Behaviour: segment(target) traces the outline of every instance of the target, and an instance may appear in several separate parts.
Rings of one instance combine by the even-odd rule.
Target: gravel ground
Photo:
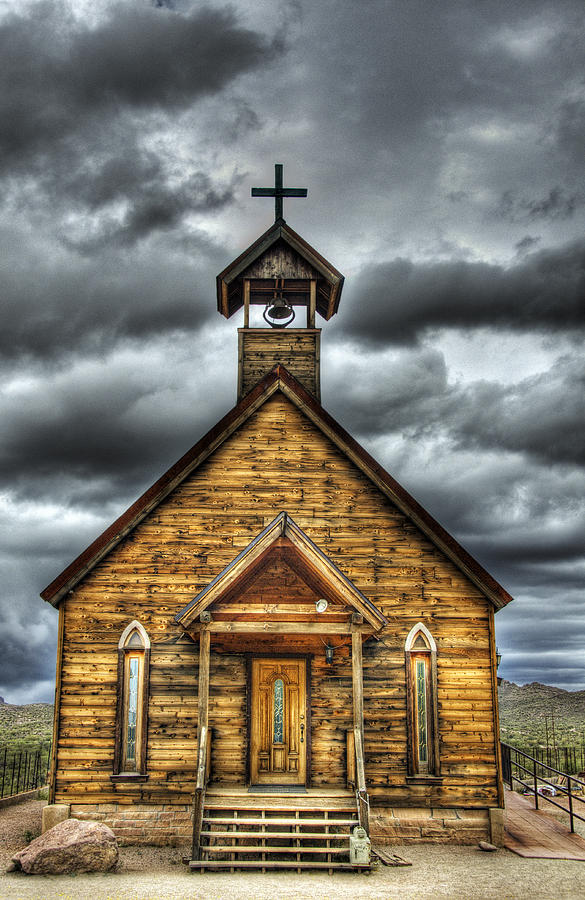
[[[238,900],[243,897],[258,900],[335,900],[340,897],[361,900],[401,900],[405,898],[449,898],[457,900],[566,900],[585,897],[585,862],[524,859],[503,849],[495,853],[484,853],[472,847],[409,844],[392,848],[414,864],[407,868],[380,867],[370,875],[306,873],[300,876],[290,872],[259,874],[248,873],[192,874],[180,863],[182,849],[123,847],[118,869],[114,873],[71,876],[28,876],[20,873],[0,874],[0,900],[204,900]],[[4,872],[12,854],[27,842],[25,832],[34,835],[40,831],[40,811],[45,801],[30,802],[0,811],[0,871]]]

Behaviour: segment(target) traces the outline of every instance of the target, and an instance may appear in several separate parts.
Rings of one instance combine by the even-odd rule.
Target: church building
[[[306,190],[283,188],[281,165],[276,166],[275,188],[253,189],[253,195],[275,197],[276,222],[217,276],[217,311],[228,319],[243,309],[243,327],[238,329],[237,404],[83,552],[40,595],[60,610],[50,803],[66,804],[72,817],[102,821],[114,829],[121,843],[190,844],[191,869],[356,867],[349,853],[350,831],[359,823],[377,845],[422,840],[467,843],[498,838],[504,800],[500,765],[494,613],[512,597],[320,404],[320,320],[328,321],[339,309],[344,279],[341,273],[284,221],[283,196],[306,196]],[[249,324],[254,306],[262,308],[265,325]]]

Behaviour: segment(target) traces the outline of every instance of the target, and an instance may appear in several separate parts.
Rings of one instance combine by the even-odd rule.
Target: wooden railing
[[[356,797],[359,822],[369,835],[369,801],[366,788],[364,758],[363,753],[362,736],[359,727],[354,727],[354,736],[356,769],[355,773],[356,779]]]
[[[205,798],[205,794],[210,772],[211,744],[211,733],[207,725],[203,725],[200,730],[198,742],[198,750],[196,782],[193,805],[193,835],[191,860],[200,860],[200,844]]]

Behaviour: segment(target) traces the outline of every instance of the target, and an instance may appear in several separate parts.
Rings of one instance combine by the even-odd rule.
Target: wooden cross
[[[283,197],[307,197],[308,190],[299,188],[283,188],[283,164],[275,164],[275,184],[274,188],[251,188],[251,197],[275,197],[275,223],[279,220],[283,220]]]

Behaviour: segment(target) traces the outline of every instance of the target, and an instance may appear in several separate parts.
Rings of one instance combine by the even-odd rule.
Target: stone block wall
[[[125,805],[117,803],[106,803],[102,804],[71,804],[71,818],[103,822],[113,830],[120,845],[140,845],[175,846],[190,845],[192,837],[192,808],[190,804],[153,806],[144,804]]]
[[[377,841],[381,844],[390,843],[427,842],[471,845],[490,840],[490,822],[488,809],[426,808],[373,807],[370,812],[370,834],[373,841]]]

